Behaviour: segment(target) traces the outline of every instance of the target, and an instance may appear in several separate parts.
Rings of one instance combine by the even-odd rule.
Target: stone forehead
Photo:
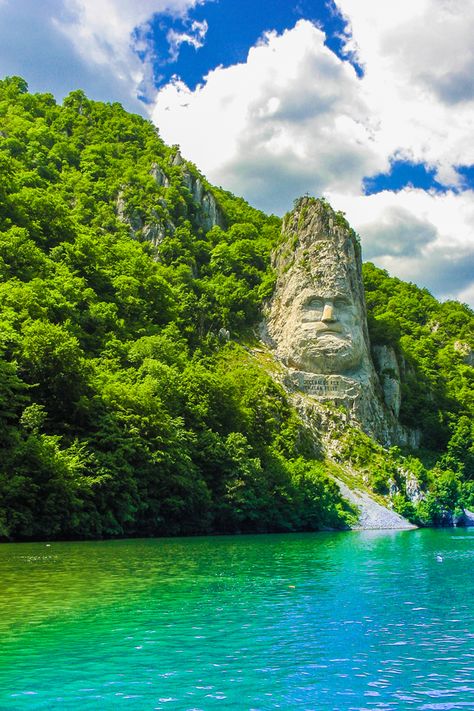
[[[346,275],[333,275],[329,277],[325,274],[323,279],[313,274],[306,280],[305,287],[313,292],[322,296],[345,295],[350,295],[354,293],[350,282]]]
[[[313,264],[310,268],[306,270],[308,276],[313,283],[324,284],[347,284],[347,287],[350,288],[351,278],[350,269],[344,264],[336,264],[332,263],[330,269],[328,269],[328,264]]]
[[[331,240],[321,240],[314,244],[306,260],[304,254],[297,255],[296,262],[299,270],[304,270],[309,281],[316,287],[346,292],[355,290],[357,282],[357,269],[355,259],[348,255],[340,245]]]
[[[349,243],[345,241],[341,243],[339,240],[331,239],[319,239],[314,241],[305,248],[298,250],[296,256],[298,260],[309,256],[316,266],[320,265],[325,269],[330,262],[333,267],[347,268],[348,263],[353,261]]]
[[[344,278],[330,277],[326,277],[322,280],[315,279],[311,274],[306,273],[298,278],[295,273],[295,278],[287,280],[283,283],[277,289],[284,303],[289,304],[293,301],[298,304],[302,300],[306,301],[309,297],[334,298],[339,296],[343,296],[353,301],[358,299],[358,295],[351,286],[350,280]]]

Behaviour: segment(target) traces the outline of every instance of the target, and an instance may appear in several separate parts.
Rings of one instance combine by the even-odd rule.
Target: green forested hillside
[[[314,529],[324,525],[343,525],[346,517],[337,488],[324,476],[321,464],[305,458],[299,428],[282,392],[241,347],[218,335],[221,328],[242,336],[257,320],[262,299],[270,293],[274,282],[268,259],[279,230],[279,219],[265,216],[224,191],[216,192],[226,223],[204,232],[200,211],[185,183],[175,149],[164,146],[152,124],[113,105],[91,102],[80,92],[74,92],[58,107],[51,95],[30,95],[23,80],[15,78],[0,82],[0,345],[1,450],[0,475],[0,535],[6,538],[170,534],[213,531]],[[162,230],[154,245],[146,236],[153,228]],[[157,168],[167,176],[166,188],[156,178]],[[196,169],[186,163],[187,172],[198,177]]]
[[[421,430],[423,451],[419,455],[431,470],[423,474],[431,490],[432,518],[439,521],[440,511],[436,498],[441,499],[444,508],[453,510],[457,505],[474,507],[474,313],[465,305],[452,301],[440,303],[426,290],[392,277],[368,262],[363,269],[371,343],[392,346],[402,367],[402,403],[400,418],[405,425]]]
[[[224,190],[212,188],[191,164],[182,162],[176,147],[166,147],[150,122],[125,112],[120,105],[91,102],[78,90],[58,106],[50,94],[30,95],[23,79],[10,78],[0,82],[0,536],[9,539],[170,534],[222,531],[302,530],[344,525],[351,515],[314,454],[284,393],[245,349],[264,299],[271,294],[274,282],[269,256],[279,236],[280,220],[256,210]],[[472,368],[465,362],[472,339],[473,312],[458,304],[440,304],[428,294],[367,265],[365,273],[372,335],[376,342],[392,344],[406,363],[403,421],[422,427],[433,464],[433,501],[444,503],[440,482],[449,482],[452,507],[468,499],[474,454],[472,440]],[[209,203],[215,204],[219,218],[209,225]],[[424,519],[436,520],[436,506]]]
[[[474,410],[474,313],[466,306],[450,300],[441,304],[426,290],[392,277],[368,262],[363,268],[371,338],[372,344],[385,344],[393,347],[403,368],[401,421],[408,426],[422,429],[424,445],[436,450],[452,449],[453,443],[465,429],[466,418],[471,418]],[[469,467],[469,476],[474,476],[472,449],[472,440],[467,440],[462,462]]]

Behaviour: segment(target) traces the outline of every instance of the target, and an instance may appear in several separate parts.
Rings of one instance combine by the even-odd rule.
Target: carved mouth
[[[327,334],[341,334],[343,329],[339,323],[327,324],[323,323],[319,323],[315,326],[315,330],[318,336],[321,336]]]

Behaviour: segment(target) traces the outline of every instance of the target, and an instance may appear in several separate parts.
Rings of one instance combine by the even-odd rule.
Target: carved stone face
[[[293,297],[287,293],[287,318],[277,326],[279,344],[283,346],[288,364],[302,371],[327,374],[342,373],[357,368],[361,363],[364,353],[364,344],[360,308],[355,302],[350,292],[335,289],[317,290],[307,287]]]
[[[355,237],[348,228],[334,224],[334,214],[321,202],[302,199],[294,211],[286,217],[283,227],[283,239],[275,255],[277,283],[268,314],[266,329],[278,356],[288,365],[302,372],[326,375],[353,374],[359,377],[369,361],[365,308],[361,275],[360,254]]]

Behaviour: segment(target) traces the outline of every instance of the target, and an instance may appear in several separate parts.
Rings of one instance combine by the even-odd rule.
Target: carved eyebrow
[[[308,296],[304,301],[304,305],[308,305],[317,302],[322,303],[330,301],[335,302],[339,301],[346,303],[350,303],[350,299],[347,295],[341,294],[335,294],[337,295],[325,296]]]

